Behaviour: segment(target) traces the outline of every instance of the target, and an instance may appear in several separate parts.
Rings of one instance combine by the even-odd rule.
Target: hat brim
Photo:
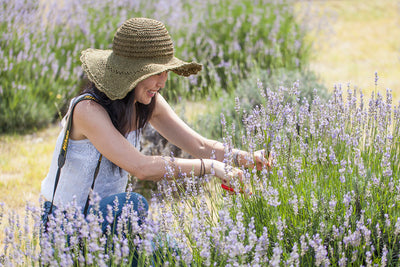
[[[108,96],[112,100],[121,99],[125,97],[130,91],[134,89],[139,82],[153,75],[166,71],[172,71],[181,76],[189,76],[197,73],[202,69],[202,65],[195,62],[185,62],[175,57],[151,59],[145,58],[129,58],[116,55],[112,50],[87,49],[82,52],[80,59],[82,63],[82,67],[90,81],[94,82],[97,88]]]

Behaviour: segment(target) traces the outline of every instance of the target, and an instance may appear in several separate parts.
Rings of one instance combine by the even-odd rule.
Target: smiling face
[[[161,88],[164,88],[166,80],[167,80],[168,76],[168,72],[166,71],[159,74],[154,75],[138,83],[135,89],[135,102],[137,101],[138,102],[146,105],[150,104],[150,103],[152,99]]]

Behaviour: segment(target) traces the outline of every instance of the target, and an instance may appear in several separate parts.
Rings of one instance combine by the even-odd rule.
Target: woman
[[[55,179],[57,171],[57,159],[63,140],[64,132],[59,136],[49,173],[42,183],[42,194],[46,200],[46,211],[50,212],[50,202],[54,200],[54,206],[65,205],[75,199],[79,207],[84,207],[89,193],[100,153],[102,157],[93,190],[101,197],[100,210],[105,212],[107,205],[113,205],[113,201],[117,197],[121,206],[125,203],[128,174],[131,174],[141,180],[159,181],[160,179],[177,177],[183,173],[199,176],[213,172],[225,186],[230,186],[231,179],[242,175],[240,169],[234,167],[227,172],[224,162],[224,147],[222,143],[204,138],[187,126],[174,112],[158,91],[165,86],[169,70],[183,76],[195,75],[203,66],[194,62],[188,63],[174,57],[173,43],[164,25],[160,21],[144,18],[132,18],[123,23],[114,36],[112,50],[87,49],[81,54],[82,67],[91,83],[84,93],[93,96],[93,100],[80,101],[68,116],[72,116],[72,128],[69,135],[68,153],[55,190]],[[141,131],[147,123],[151,124],[159,133],[172,143],[191,154],[195,159],[176,158],[171,160],[161,156],[147,156],[140,153],[138,140]],[[259,170],[269,164],[260,150],[251,155],[244,151],[234,150],[236,165],[248,167],[254,163]],[[148,207],[146,200],[138,194],[130,194],[130,201],[135,202],[135,208],[139,209],[139,203],[143,203],[145,211]],[[213,153],[216,159],[209,159]],[[250,157],[255,162],[247,162]],[[105,231],[107,222],[102,226]]]

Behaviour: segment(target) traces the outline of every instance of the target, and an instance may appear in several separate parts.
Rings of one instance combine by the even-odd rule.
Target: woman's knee
[[[122,214],[124,206],[129,206],[130,212],[136,212],[137,218],[137,222],[140,226],[147,215],[147,213],[149,208],[147,200],[141,195],[133,192],[127,193],[121,193],[110,196],[103,199],[99,202],[100,211],[103,215],[105,219],[102,226],[103,229],[106,229],[107,225],[116,223]],[[108,220],[107,217],[107,216],[113,219]],[[112,214],[109,213],[112,212]]]
[[[139,213],[147,213],[149,207],[148,204],[147,200],[141,195],[137,193],[133,192],[128,192],[130,193],[121,193],[109,196],[101,200],[99,204],[100,206],[100,210],[108,209],[107,208],[107,206],[111,206],[115,210],[119,212],[121,212],[123,207],[128,204],[129,204],[133,205],[133,209],[137,211]]]

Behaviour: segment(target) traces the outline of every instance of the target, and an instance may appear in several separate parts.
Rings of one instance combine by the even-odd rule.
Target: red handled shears
[[[221,184],[221,186],[223,189],[232,193],[236,193],[234,189],[223,184]],[[241,188],[239,192],[242,194],[245,193]],[[251,192],[250,191],[249,195],[253,194]]]

